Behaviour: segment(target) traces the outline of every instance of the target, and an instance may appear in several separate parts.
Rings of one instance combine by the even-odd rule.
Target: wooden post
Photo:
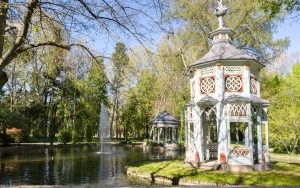
[[[257,122],[257,150],[258,158],[258,162],[261,163],[263,162],[262,157],[262,151],[263,153],[262,144],[262,128],[261,130],[262,123],[261,119],[262,115],[262,111],[261,106],[258,110],[260,111],[258,111]]]
[[[250,154],[252,164],[254,164],[253,159],[253,130],[252,128],[253,122],[251,121],[248,122],[249,127],[247,128],[249,128],[248,130],[249,142],[249,146],[250,152],[251,156]]]
[[[266,163],[270,162],[269,147],[269,141],[268,126],[268,122],[266,122],[265,125],[265,133],[266,139],[265,137],[266,141],[266,149],[265,162],[268,162]]]

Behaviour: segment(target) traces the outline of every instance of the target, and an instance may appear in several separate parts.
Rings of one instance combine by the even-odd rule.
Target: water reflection
[[[34,149],[25,151],[5,152],[0,152],[0,184],[11,185],[38,185],[42,184],[47,185],[65,185],[90,184],[95,185],[118,186],[139,185],[140,183],[127,179],[126,175],[124,173],[125,166],[130,163],[147,160],[167,158],[171,155],[163,152],[157,152],[145,151],[141,148],[133,147],[127,147],[111,145],[104,145],[104,153],[99,153],[99,146],[89,146],[65,148],[45,149]],[[172,156],[172,158],[180,158],[184,155],[179,153]]]

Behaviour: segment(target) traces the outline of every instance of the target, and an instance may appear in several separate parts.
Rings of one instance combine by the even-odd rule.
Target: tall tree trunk
[[[53,103],[51,108],[50,125],[50,136],[49,134],[50,138],[50,145],[53,146],[55,136],[57,128],[57,123],[58,125],[56,114],[57,110],[57,106],[54,102],[54,105]]]
[[[7,7],[8,0],[0,0],[0,9],[1,7],[0,14],[0,57],[1,59],[3,55],[4,45],[4,40],[6,24],[7,17],[8,5]],[[2,70],[0,70],[0,89],[2,89],[2,88],[8,80],[6,73]]]
[[[49,104],[50,104],[50,116],[49,133],[50,145],[53,146],[55,133],[56,121],[56,112],[55,95],[54,89],[52,86],[52,93],[51,100]]]
[[[75,140],[75,136],[77,137],[77,133],[78,135],[76,128],[75,130],[75,126],[76,110],[76,95],[74,90],[73,101],[73,107],[72,122],[72,141],[73,143],[77,142],[77,138]]]
[[[120,138],[119,122],[119,102],[118,95],[118,91],[117,89],[116,96],[116,132],[117,138]]]
[[[113,104],[112,114],[111,118],[110,129],[110,139],[112,139],[113,131],[113,124],[114,120],[115,108],[115,104]]]
[[[14,62],[13,65],[11,73],[11,85],[10,100],[11,105],[10,107],[10,111],[13,112],[13,108],[15,103],[15,99],[16,87],[15,72],[16,66]]]
[[[8,0],[0,0],[1,11],[0,18],[0,55],[2,58],[4,47],[4,40],[6,24],[7,17],[8,5]]]

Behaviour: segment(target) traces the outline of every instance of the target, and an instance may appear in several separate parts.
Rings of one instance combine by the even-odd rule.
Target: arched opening
[[[202,123],[202,130],[203,136],[202,134],[203,141],[202,139],[203,151],[203,155],[205,160],[213,160],[217,159],[218,151],[218,132],[217,123],[216,112],[215,107],[205,107],[203,110],[202,117],[201,115]]]

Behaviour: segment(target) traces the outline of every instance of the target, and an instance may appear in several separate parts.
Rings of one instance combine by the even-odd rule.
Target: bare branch
[[[28,3],[27,9],[24,16],[24,24],[21,30],[19,30],[17,39],[15,41],[4,54],[1,58],[0,61],[0,70],[3,70],[4,67],[9,64],[12,59],[16,56],[16,52],[21,45],[23,45],[23,44],[26,39],[28,32],[29,28],[33,13],[37,6],[38,2],[38,0],[30,0]]]

